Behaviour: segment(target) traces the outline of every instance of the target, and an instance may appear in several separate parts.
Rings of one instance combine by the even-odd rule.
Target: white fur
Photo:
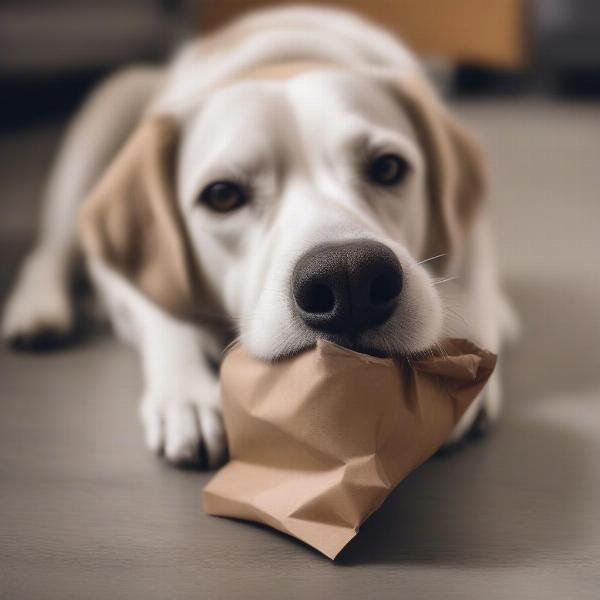
[[[233,24],[218,40],[194,43],[183,49],[167,72],[135,69],[112,79],[93,96],[70,129],[49,185],[40,241],[25,265],[5,310],[2,333],[7,338],[36,336],[48,327],[67,333],[72,326],[72,306],[66,287],[74,249],[75,208],[144,112],[175,114],[182,123],[182,138],[177,176],[180,208],[200,262],[231,316],[240,323],[240,336],[254,354],[269,359],[313,345],[316,336],[294,316],[289,297],[291,271],[297,259],[313,246],[323,242],[368,238],[384,243],[397,254],[406,275],[401,304],[389,321],[360,337],[362,347],[380,352],[411,352],[429,347],[442,333],[469,338],[496,352],[500,351],[503,324],[509,325],[510,311],[500,291],[484,218],[476,224],[455,281],[436,284],[429,273],[434,261],[421,263],[426,227],[425,160],[409,120],[382,87],[367,75],[370,70],[384,67],[405,75],[419,68],[407,49],[385,32],[347,13],[325,9],[294,8],[263,11]],[[217,358],[222,348],[204,330],[175,320],[144,298],[136,289],[100,263],[90,269],[112,316],[117,332],[139,350],[146,384],[140,410],[149,447],[176,463],[192,460],[203,442],[212,465],[222,460],[225,444],[219,406],[218,383],[208,358]],[[393,193],[366,189],[356,182],[352,145],[361,136],[404,155],[413,167],[409,180]],[[197,205],[196,198],[204,185],[223,177],[249,177],[257,200],[229,217],[211,214]],[[284,59],[320,60],[364,69],[365,75],[345,73],[336,68],[307,73],[286,81],[232,82],[236,75],[255,65]],[[480,399],[475,402],[449,439],[456,442],[470,429],[483,403],[492,419],[500,412],[500,387],[497,373]]]

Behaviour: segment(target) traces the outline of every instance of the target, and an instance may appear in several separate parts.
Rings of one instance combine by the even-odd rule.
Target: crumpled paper
[[[496,357],[465,340],[445,340],[439,351],[416,361],[378,358],[358,353],[321,340],[315,348],[283,361],[268,363],[253,358],[240,346],[234,347],[225,358],[221,371],[222,401],[231,460],[210,481],[203,491],[204,508],[207,513],[259,522],[296,537],[333,559],[356,534],[360,525],[377,509],[400,481],[437,451],[462,415],[483,387],[494,369]]]

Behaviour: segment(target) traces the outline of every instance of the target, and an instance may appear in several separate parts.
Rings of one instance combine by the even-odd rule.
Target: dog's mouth
[[[384,347],[371,343],[367,343],[361,339],[360,334],[356,335],[339,335],[331,334],[327,335],[321,334],[317,337],[319,338],[356,352],[380,358],[403,358],[403,353],[391,347]]]
[[[435,343],[415,349],[409,349],[400,343],[401,334],[393,335],[388,339],[381,333],[374,335],[372,331],[367,330],[349,334],[320,332],[311,331],[282,351],[271,357],[274,362],[285,360],[315,347],[320,340],[326,341],[355,352],[379,358],[408,359],[417,359],[427,355],[435,347]]]
[[[301,353],[315,348],[319,340],[323,340],[362,354],[368,354],[375,357],[384,358],[390,357],[391,355],[379,349],[367,347],[359,342],[356,337],[322,333],[311,337],[311,341],[301,342],[280,352],[272,357],[273,362],[277,362],[286,360]]]
[[[258,303],[259,309],[248,313],[249,317],[242,322],[242,336],[252,353],[257,357],[272,361],[282,360],[314,347],[319,340],[325,340],[353,351],[381,358],[410,358],[433,348],[441,335],[443,310],[439,297],[434,291],[428,273],[417,266],[409,256],[398,255],[388,246],[372,240],[357,239],[348,242],[320,244],[298,258],[290,277],[277,284],[263,289]]]

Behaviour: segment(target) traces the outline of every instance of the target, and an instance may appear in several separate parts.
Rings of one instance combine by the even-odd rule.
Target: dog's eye
[[[394,154],[384,154],[373,159],[369,164],[367,174],[368,178],[374,183],[385,186],[391,186],[396,185],[404,180],[410,169],[410,167],[406,160],[399,156]]]
[[[226,181],[218,181],[207,186],[202,192],[200,196],[200,202],[210,209],[216,212],[223,213],[230,212],[244,206],[247,202],[247,196],[244,190],[238,185],[234,183]]]

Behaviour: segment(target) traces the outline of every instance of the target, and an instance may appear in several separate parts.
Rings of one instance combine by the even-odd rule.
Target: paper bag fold
[[[437,450],[489,378],[495,366],[495,356],[464,340],[446,340],[438,354],[412,361],[377,358],[354,352],[327,342],[319,342],[316,348],[285,361],[266,363],[249,356],[241,346],[235,347],[226,357],[221,370],[222,401],[231,461],[217,473],[203,491],[204,509],[210,514],[257,521],[299,538],[333,559],[356,534],[361,523],[378,508],[396,485]]]

